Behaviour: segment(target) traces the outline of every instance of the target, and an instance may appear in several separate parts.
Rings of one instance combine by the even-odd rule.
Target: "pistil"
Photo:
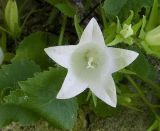
[[[87,65],[88,64],[86,68],[89,69],[94,69],[96,67],[92,64],[94,64],[94,58],[93,57],[89,57],[88,61]]]

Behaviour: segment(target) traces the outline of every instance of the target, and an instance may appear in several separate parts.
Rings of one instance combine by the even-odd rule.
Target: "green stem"
[[[33,13],[38,12],[38,10],[34,10],[34,9],[30,11],[27,15],[23,22],[22,27],[21,25],[21,29],[23,29],[26,23],[29,18]]]
[[[67,21],[67,16],[64,15],[63,20],[62,27],[61,25],[61,30],[59,38],[58,45],[61,45],[63,41],[64,33]]]
[[[24,5],[25,7],[26,5],[29,0],[24,0],[24,1],[20,8],[19,9],[19,14],[21,14],[23,9],[24,9]]]
[[[148,79],[146,79],[140,76],[141,75],[135,75],[138,77],[142,80],[150,85],[156,89],[160,89],[160,86],[155,83],[152,81]]]
[[[0,45],[3,51],[6,52],[6,33],[3,31],[1,31],[2,37],[1,35],[1,40]]]
[[[4,14],[5,6],[4,8],[4,3],[2,1],[4,0],[0,0],[0,2],[2,9],[2,13],[3,11],[2,16]]]
[[[154,115],[155,113],[155,116],[159,119],[160,119],[159,115],[158,115],[152,106],[152,105],[146,98],[143,92],[144,91],[141,91],[140,87],[137,85],[131,77],[127,75],[127,78],[128,80],[137,91],[142,99],[148,107],[153,113]]]
[[[83,31],[81,26],[79,24],[79,20],[76,14],[74,17],[74,23],[77,35],[79,39],[80,39]]]
[[[54,21],[56,17],[57,11],[53,8],[49,15],[49,17],[46,23],[48,25],[53,24]]]
[[[103,23],[104,26],[106,30],[107,27],[107,24],[105,16],[104,9],[102,8],[102,4],[100,4],[100,10]]]

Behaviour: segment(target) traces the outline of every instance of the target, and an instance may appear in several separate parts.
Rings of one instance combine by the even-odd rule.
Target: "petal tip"
[[[112,107],[116,108],[117,104],[117,98],[114,100],[110,99],[110,101],[106,100],[108,101],[104,101],[104,102]]]
[[[115,108],[116,108],[117,104],[117,96],[115,99],[111,99],[110,103],[108,103],[109,105]]]
[[[97,23],[97,20],[93,17],[92,16],[91,21],[96,21]]]
[[[68,95],[61,92],[59,92],[56,97],[56,99],[69,99],[73,97],[68,96]]]
[[[63,96],[58,93],[56,97],[56,99],[65,99]]]
[[[46,48],[44,48],[45,53],[48,54],[48,53],[50,49],[49,50],[50,47]]]
[[[116,108],[117,104],[118,103],[113,103],[111,106],[115,108]]]
[[[136,55],[135,57],[137,58],[139,55],[140,54],[136,52],[135,51]]]
[[[133,52],[133,60],[134,58],[133,62],[139,55],[139,53],[135,52]]]
[[[47,48],[44,48],[45,53],[47,50]]]

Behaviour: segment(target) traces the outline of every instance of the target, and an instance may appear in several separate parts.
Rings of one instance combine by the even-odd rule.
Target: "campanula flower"
[[[116,87],[114,81],[111,74],[127,66],[131,63],[137,58],[138,54],[138,53],[128,50],[116,48],[108,47],[105,44],[103,36],[100,28],[97,22],[94,18],[92,18],[82,34],[81,38],[78,45],[55,46],[53,47],[46,48],[45,51],[49,57],[59,64],[60,65],[68,69],[68,72],[61,88],[57,96],[58,99],[67,99],[76,96],[88,88],[90,89],[93,94],[106,103],[113,107],[116,107],[117,102]]]

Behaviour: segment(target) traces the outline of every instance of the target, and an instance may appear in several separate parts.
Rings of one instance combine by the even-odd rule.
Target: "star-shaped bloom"
[[[128,50],[116,48],[108,47],[105,46],[105,44],[103,36],[99,26],[97,22],[94,18],[92,18],[87,26],[84,31],[82,35],[78,45],[58,46],[46,48],[45,51],[51,59],[52,59],[60,65],[68,69],[68,72],[61,88],[57,96],[58,99],[67,99],[76,96],[88,88],[92,91],[93,94],[106,103],[113,107],[116,107],[117,102],[116,87],[114,81],[111,74],[125,67],[131,63],[137,58],[138,54],[136,52]]]

